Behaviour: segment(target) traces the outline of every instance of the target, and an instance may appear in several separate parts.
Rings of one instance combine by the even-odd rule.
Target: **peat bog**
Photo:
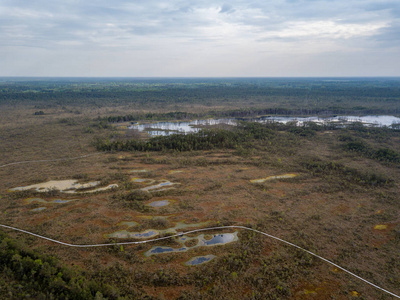
[[[400,133],[398,126],[371,126],[356,122],[345,125],[334,123],[252,122],[251,118],[284,117],[392,115],[398,117],[400,113],[400,82],[396,79],[359,79],[341,82],[312,79],[231,79],[144,80],[112,79],[99,82],[92,80],[71,82],[57,81],[0,81],[0,166],[14,162],[66,158],[95,153],[99,154],[76,159],[10,165],[0,169],[0,223],[20,228],[51,238],[74,244],[113,243],[163,237],[192,230],[216,226],[243,225],[280,237],[328,259],[389,291],[400,294],[400,213],[399,209]],[[0,299],[18,298],[51,299],[305,299],[392,299],[382,292],[299,250],[251,232],[226,228],[222,230],[188,234],[147,244],[73,249],[4,229],[0,229]],[[197,132],[154,136],[128,128],[133,123],[186,122],[212,118],[239,118],[238,124],[202,124]]]

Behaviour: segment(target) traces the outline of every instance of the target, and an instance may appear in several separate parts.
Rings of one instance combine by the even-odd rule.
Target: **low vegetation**
[[[343,82],[312,79],[252,79],[113,80],[50,80],[34,82],[19,80],[0,82],[0,149],[2,165],[14,162],[35,161],[0,168],[0,223],[24,229],[65,242],[79,244],[112,243],[129,240],[109,237],[114,232],[142,233],[150,229],[163,231],[162,236],[171,235],[171,227],[180,232],[210,226],[243,225],[282,238],[331,260],[374,283],[396,293],[400,282],[399,267],[399,183],[400,130],[396,127],[370,127],[357,123],[344,127],[339,124],[317,125],[309,122],[302,125],[247,122],[253,117],[279,114],[303,116],[313,114],[332,116],[336,114],[400,113],[400,93],[397,79],[362,79]],[[238,229],[238,241],[211,247],[196,247],[187,251],[144,256],[153,246],[181,247],[181,243],[174,238],[152,243],[94,248],[70,248],[2,228],[0,236],[0,299],[309,299],[347,299],[356,296],[367,299],[385,299],[385,294],[299,250],[264,236]],[[193,134],[150,137],[127,129],[121,122],[184,120],[209,117],[234,117],[243,120],[236,126],[214,126]],[[117,183],[119,188],[91,194],[65,194],[53,190],[42,193],[34,191],[10,192],[9,188],[72,178],[82,182],[101,181],[100,186]],[[207,263],[189,267],[184,264],[191,258],[211,254],[217,256]],[[207,238],[234,230],[227,229],[201,232]],[[97,155],[60,161],[38,162],[43,160],[93,154]],[[149,201],[169,200],[169,206],[149,207]],[[163,183],[157,189],[146,191],[140,189]],[[295,174],[293,178],[278,178],[285,174]],[[253,180],[271,177],[261,184]],[[57,199],[74,201],[56,203]],[[40,202],[28,198],[42,198]],[[43,206],[47,209],[33,211]]]
[[[38,251],[33,251],[24,244],[11,239],[4,234],[0,234],[0,274],[2,275],[0,281],[1,294],[0,299],[23,299],[28,298],[43,299],[120,299],[122,295],[115,286],[110,285],[110,281],[99,281],[87,272],[78,268],[73,268],[65,266],[52,256],[38,254]],[[130,294],[129,297],[136,297],[140,294]]]
[[[355,139],[344,144],[343,147],[346,151],[353,152],[363,156],[369,158],[384,162],[391,163],[396,163],[394,164],[400,163],[400,152],[396,151],[389,148],[382,148],[374,149],[367,143],[362,140]]]

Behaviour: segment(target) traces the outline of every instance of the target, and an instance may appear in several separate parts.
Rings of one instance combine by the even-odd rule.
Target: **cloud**
[[[223,4],[219,12],[220,13],[229,13],[227,14],[234,12],[234,10],[232,6],[228,4],[224,3],[226,4]]]
[[[258,69],[270,64],[271,60],[293,55],[293,50],[303,54],[296,59],[310,59],[311,55],[333,60],[354,52],[377,55],[375,50],[381,50],[397,62],[400,58],[394,56],[395,51],[386,53],[385,46],[398,49],[400,37],[400,2],[396,0],[334,0],[283,0],[275,1],[241,0],[224,1],[218,0],[150,0],[146,1],[114,0],[81,1],[73,0],[3,0],[0,4],[0,44],[2,48],[1,65],[0,75],[13,75],[17,71],[23,74],[23,65],[16,61],[23,59],[27,66],[35,66],[40,74],[62,72],[61,68],[71,76],[75,70],[97,70],[93,75],[123,72],[122,76],[158,75],[160,63],[164,74],[176,74],[177,70],[188,74],[191,67],[194,75],[208,71],[229,76],[239,76],[249,71],[246,65],[246,59]],[[89,61],[91,67],[82,68],[83,57]],[[27,67],[26,72],[33,74],[34,67]],[[56,61],[62,52],[63,63]],[[292,72],[292,68],[288,66],[286,72]],[[303,63],[293,63],[293,68]],[[237,63],[234,67],[229,59]],[[108,64],[108,59],[114,63]]]
[[[380,30],[373,36],[373,40],[377,42],[380,46],[381,47],[399,47],[400,45],[400,20],[397,20],[392,22],[385,27]]]

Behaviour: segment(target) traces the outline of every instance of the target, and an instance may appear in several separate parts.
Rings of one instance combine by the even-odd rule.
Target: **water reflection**
[[[158,246],[154,247],[150,250],[147,253],[146,251],[146,256],[149,256],[155,254],[169,253],[174,252],[181,252],[186,251],[189,249],[185,247],[184,247],[176,249],[170,247],[162,246]]]
[[[36,212],[41,211],[46,209],[46,207],[39,207],[34,209],[33,209],[30,211]]]
[[[185,263],[185,265],[189,265],[190,266],[202,264],[210,261],[216,257],[215,255],[208,255],[204,256],[199,256],[191,258],[190,260]]]
[[[51,203],[56,203],[61,204],[70,202],[75,200],[76,199],[72,200],[68,200],[56,199],[50,202]]]
[[[271,116],[249,119],[246,121],[262,123],[275,122],[281,123],[296,122],[297,125],[302,125],[307,122],[313,122],[319,124],[338,123],[348,125],[349,123],[360,122],[366,125],[377,126],[389,126],[400,123],[400,118],[395,117],[393,116],[384,115],[380,116],[346,116],[326,117],[324,118],[315,116],[311,117],[285,117]],[[239,120],[234,118],[226,118],[223,119],[194,120],[189,122],[160,122],[148,124],[134,124],[128,127],[130,129],[135,129],[141,132],[146,131],[151,136],[155,136],[160,135],[164,136],[182,132],[183,134],[197,132],[204,126],[224,124],[236,126]]]
[[[151,124],[134,124],[128,127],[130,129],[135,129],[141,131],[147,131],[151,135],[167,135],[175,133],[183,133],[197,132],[201,129],[196,126],[208,126],[221,124],[236,125],[237,121],[234,119],[208,119],[206,120],[195,120],[187,122],[159,122]]]
[[[380,116],[347,116],[325,117],[326,118],[318,117],[271,117],[264,117],[254,120],[257,122],[263,123],[272,122],[286,123],[291,122],[295,122],[299,125],[302,125],[307,122],[313,122],[318,124],[339,123],[349,124],[350,123],[358,122],[362,123],[366,125],[385,126],[390,126],[393,124],[400,123],[400,118],[392,116],[382,115]]]
[[[176,183],[165,180],[163,180],[163,181],[155,185],[149,186],[146,187],[141,189],[143,191],[153,192],[157,192],[161,191],[166,190],[165,187],[167,187],[179,184],[180,183]]]
[[[133,237],[140,238],[146,238],[158,235],[158,232],[156,231],[151,230],[146,232],[133,234]]]
[[[237,231],[233,233],[227,233],[214,235],[210,240],[206,240],[204,233],[196,237],[191,237],[185,236],[179,237],[176,241],[181,244],[181,248],[176,248],[161,246],[156,246],[152,247],[149,251],[145,252],[144,256],[148,256],[165,253],[180,252],[186,251],[192,249],[199,247],[221,245],[227,244],[238,240],[237,233]],[[194,246],[186,246],[185,242],[189,241],[194,240],[197,242]]]
[[[170,204],[169,200],[162,200],[160,201],[155,201],[148,204],[149,206],[154,207],[161,207],[166,206]]]

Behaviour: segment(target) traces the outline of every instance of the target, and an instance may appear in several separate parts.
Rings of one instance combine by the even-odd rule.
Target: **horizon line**
[[[81,79],[141,79],[307,79],[330,78],[344,78],[353,79],[358,78],[362,79],[385,78],[400,78],[400,75],[396,76],[25,76],[19,75],[17,76],[0,76],[0,78],[21,79],[27,78],[28,79],[68,79],[72,78]]]

